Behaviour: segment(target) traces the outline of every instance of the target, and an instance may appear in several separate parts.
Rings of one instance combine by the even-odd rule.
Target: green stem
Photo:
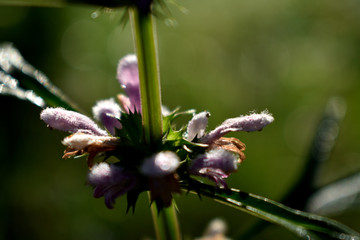
[[[154,33],[154,27],[153,18],[150,12],[140,11],[134,7],[129,10],[138,61],[139,70],[142,117],[144,129],[144,135],[146,143],[154,149],[161,140],[162,138],[162,123],[161,100],[160,84],[155,34]],[[167,208],[164,208],[159,212],[155,204],[152,204],[151,210],[152,212],[155,230],[157,239],[162,240],[180,240],[181,238],[174,204]]]
[[[156,239],[165,240],[180,240],[181,238],[180,230],[175,208],[173,204],[169,207],[168,208],[164,208],[159,212],[157,207],[156,204],[152,204],[151,207],[152,216],[153,218],[156,235]]]
[[[142,111],[142,116],[144,128],[145,141],[151,146],[155,146],[162,138],[162,124],[161,101],[160,84],[157,55],[156,42],[154,31],[153,21],[151,13],[140,12],[135,7],[130,10],[130,14],[135,44],[136,42],[136,51],[138,60],[140,83],[140,87]]]

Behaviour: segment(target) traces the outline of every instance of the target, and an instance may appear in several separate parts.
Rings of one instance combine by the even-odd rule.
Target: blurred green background
[[[187,15],[172,7],[173,16],[178,22],[173,28],[158,19],[157,23],[163,103],[171,109],[180,106],[185,109],[209,110],[212,115],[209,122],[210,130],[227,118],[245,114],[253,110],[260,111],[267,109],[275,116],[275,122],[261,132],[233,134],[247,144],[246,160],[229,180],[230,186],[279,201],[299,177],[317,124],[330,97],[341,96],[346,100],[348,110],[339,133],[339,138],[329,162],[322,174],[321,181],[323,184],[360,170],[360,2],[353,0],[336,1],[332,0],[306,1],[284,0],[276,1],[184,0],[179,3],[189,10]],[[0,138],[1,171],[0,178],[0,239],[141,239],[154,237],[148,201],[145,193],[139,200],[135,214],[125,214],[126,207],[125,198],[118,199],[114,210],[107,210],[102,199],[92,198],[92,188],[86,185],[86,163],[78,159],[61,160],[64,148],[60,142],[67,134],[49,130],[39,118],[40,109],[28,103],[10,97],[0,96],[1,119]],[[129,23],[124,29],[120,23],[123,12],[80,6],[62,8],[44,8],[0,7],[0,42],[12,42],[31,64],[42,71],[75,102],[89,113],[97,100],[113,97],[122,91],[116,80],[116,68],[119,58],[134,51]],[[257,219],[205,198],[201,200],[196,196],[184,194],[176,198],[182,230],[185,240],[201,236],[208,222],[217,216],[228,222],[229,236],[235,238],[248,228]],[[360,208],[332,217],[360,231]],[[297,239],[290,233],[275,226],[253,239]]]

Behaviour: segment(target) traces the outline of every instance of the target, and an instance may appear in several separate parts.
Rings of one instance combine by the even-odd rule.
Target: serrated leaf
[[[331,219],[293,209],[272,200],[253,194],[244,192],[234,189],[221,189],[193,180],[188,186],[183,186],[185,189],[194,193],[209,197],[219,202],[230,206],[260,218],[269,222],[277,224],[284,227],[304,239],[339,239],[356,240],[360,239],[360,234],[345,225]]]

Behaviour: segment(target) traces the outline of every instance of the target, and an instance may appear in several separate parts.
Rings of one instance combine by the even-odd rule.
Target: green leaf
[[[179,112],[179,108],[177,108],[169,114],[167,116],[163,117],[163,131],[165,135],[169,132],[172,127],[173,121],[177,118],[184,115],[191,115],[195,113],[195,109],[194,111],[193,109],[181,112]]]
[[[164,132],[162,133],[167,134],[170,129],[171,129],[171,125],[173,121],[176,117],[176,114],[178,110],[178,108],[176,109],[172,112],[166,116],[164,116],[162,121],[163,127],[162,125],[163,131]]]
[[[36,69],[28,63],[25,60],[17,49],[10,44],[2,44],[0,47],[0,94],[11,95],[21,99],[27,100],[41,107],[49,106],[54,107],[62,107],[67,109],[76,111],[77,107],[55,86],[50,81],[43,73]]]
[[[299,178],[295,184],[286,195],[281,202],[288,206],[301,210],[310,210],[315,213],[326,215],[337,213],[348,208],[352,208],[357,207],[360,200],[360,187],[344,188],[348,184],[354,186],[356,179],[345,183],[342,180],[340,184],[343,188],[335,188],[338,184],[331,185],[319,188],[317,185],[320,174],[330,158],[332,150],[336,144],[339,128],[346,112],[346,105],[344,99],[337,97],[333,97],[329,99],[322,117],[318,124],[303,168]],[[262,221],[256,224],[243,235],[241,237],[245,239],[258,234],[266,228],[269,223]],[[343,189],[341,193],[337,190]],[[354,197],[357,199],[355,202]]]
[[[344,239],[353,240],[360,239],[359,233],[344,225],[331,219],[293,209],[272,200],[250,193],[246,193],[236,189],[221,189],[193,180],[187,185],[182,187],[193,193],[203,195],[211,198],[219,202],[238,209],[267,221],[284,227],[304,239]]]

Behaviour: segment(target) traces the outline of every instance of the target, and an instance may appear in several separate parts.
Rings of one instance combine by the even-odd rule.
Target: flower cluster
[[[156,147],[150,147],[144,142],[142,132],[141,107],[137,58],[133,55],[127,55],[119,63],[117,75],[120,84],[124,89],[127,95],[119,94],[116,99],[99,100],[93,108],[94,119],[103,124],[104,130],[88,117],[79,113],[61,108],[47,108],[42,111],[40,117],[50,128],[72,133],[62,141],[66,148],[63,158],[81,155],[87,155],[87,163],[89,168],[88,183],[94,187],[94,197],[104,197],[106,206],[112,208],[117,197],[127,194],[128,208],[134,207],[139,194],[144,191],[150,191],[152,199],[160,208],[171,204],[173,193],[180,193],[181,186],[191,183],[192,176],[198,176],[211,180],[220,188],[228,188],[225,179],[237,169],[238,164],[245,159],[244,151],[246,146],[238,139],[224,137],[227,133],[241,131],[251,132],[261,130],[275,119],[266,111],[258,114],[254,113],[226,120],[212,131],[208,132],[206,130],[210,113],[205,111],[194,115],[187,125],[179,130],[173,129],[172,122],[177,116],[193,113],[189,111],[181,113],[176,110],[172,113],[163,111],[164,125],[162,142]],[[107,161],[110,156],[116,157],[111,163]],[[98,164],[96,159],[102,159]]]

